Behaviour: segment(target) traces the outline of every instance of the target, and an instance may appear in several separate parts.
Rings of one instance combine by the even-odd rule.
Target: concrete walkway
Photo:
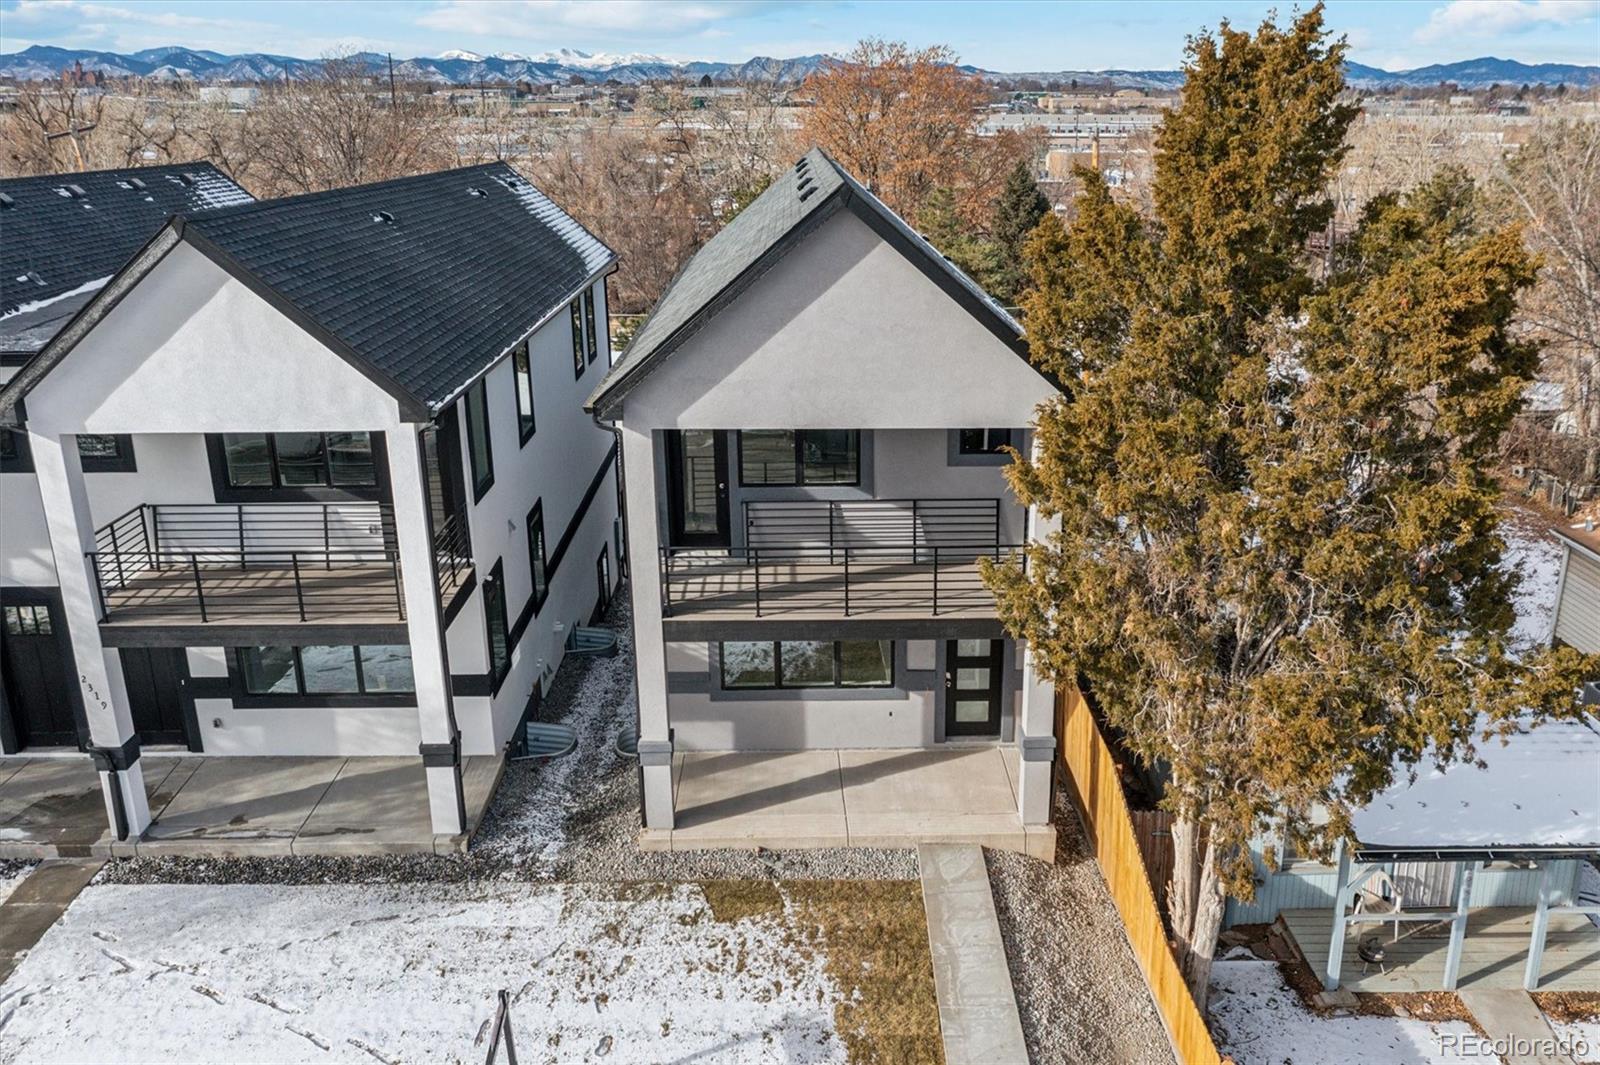
[[[946,1065],[1028,1065],[1028,1055],[982,849],[969,844],[924,844],[917,848]]]
[[[1458,992],[1461,1002],[1471,1013],[1497,1049],[1503,1052],[1506,1060],[1521,1065],[1574,1065],[1571,1055],[1558,1052],[1557,1036],[1526,990],[1486,989],[1463,989]]]
[[[36,866],[0,905],[0,985],[7,980],[21,959],[56,921],[104,864],[104,859],[78,859],[74,860],[47,860]]]
[[[424,770],[419,758],[379,757],[225,757],[148,755],[142,758],[146,792],[154,822],[141,839],[118,842],[111,835],[97,773],[86,756],[0,758],[0,858],[117,857],[161,855],[204,857],[464,852],[493,796],[505,763],[503,756],[465,757],[462,771],[469,829],[461,835],[435,835],[431,828]]]

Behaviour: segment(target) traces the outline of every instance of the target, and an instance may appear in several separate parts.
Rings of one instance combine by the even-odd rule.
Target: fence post
[[[307,621],[297,553],[291,551],[291,561],[299,618],[303,622]]]
[[[918,540],[919,536],[918,528],[919,524],[918,517],[918,500],[913,497],[912,502],[911,529],[912,559],[913,566],[919,562]]]
[[[509,1019],[509,1001],[507,991],[503,989],[498,992],[498,1003],[485,1065],[496,1065],[500,1047],[503,1037],[508,1065],[518,1065]]]
[[[243,515],[243,504],[236,504],[236,511],[237,541],[239,552],[239,565],[241,572],[247,570],[245,546],[245,539]]]
[[[148,531],[147,540],[150,550],[153,568],[159,571],[163,568],[160,555],[159,526],[159,507],[154,505],[146,505],[143,509],[148,509]],[[145,520],[142,514],[141,520]]]
[[[116,524],[114,521],[109,527],[119,581],[119,588],[126,588],[126,580]]]
[[[850,588],[850,550],[848,544],[844,549],[844,617],[850,617],[850,600],[849,596]]]
[[[203,587],[200,568],[198,562],[197,556],[191,552],[191,566],[196,589],[198,605],[203,623],[209,621],[203,592]]]
[[[91,552],[86,556],[90,561],[95,580],[96,591],[100,606],[100,619],[103,623],[108,620],[108,606],[103,586],[101,581],[100,566],[100,558],[98,553]]]
[[[661,580],[663,607],[662,612],[664,617],[671,617],[670,581],[671,577],[671,562],[670,549],[666,547],[659,547],[658,551],[660,558]]]
[[[750,549],[754,576],[755,612],[757,617],[761,617],[761,591],[759,561],[759,549]]]
[[[329,509],[329,504],[322,504],[321,508],[324,537],[324,548],[325,568],[331,571],[331,542],[328,513]]]

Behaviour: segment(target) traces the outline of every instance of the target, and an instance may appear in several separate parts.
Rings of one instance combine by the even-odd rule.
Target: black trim
[[[569,303],[568,311],[572,334],[572,345],[574,357],[575,380],[581,379],[588,364],[586,356],[580,294]]]
[[[229,483],[223,434],[206,433],[205,440],[214,500],[220,503],[290,502],[350,502],[354,501],[393,502],[385,436],[384,431],[352,430],[368,432],[371,444],[376,484],[372,486],[235,486]],[[241,434],[267,437],[275,482],[278,478],[274,437],[279,433]]]
[[[587,359],[587,363],[593,363],[598,356],[599,350],[593,290],[591,285],[582,292],[582,300]]]
[[[213,647],[217,646],[354,644],[359,645],[396,645],[409,643],[409,630],[405,624],[333,624],[305,623],[233,625],[213,623],[187,625],[102,623],[99,628],[102,645],[106,647],[142,646],[158,647],[189,646]]]
[[[459,732],[455,732],[448,743],[423,743],[419,745],[419,752],[425,768],[452,768],[460,765],[461,760]]]
[[[140,757],[140,742],[137,736],[131,736],[118,746],[88,746],[84,749],[90,756],[97,770],[103,772],[122,772],[128,770]]]
[[[259,708],[324,707],[337,708],[379,707],[409,707],[417,705],[417,692],[373,693],[364,692],[318,693],[306,691],[301,654],[302,646],[348,646],[344,644],[311,644],[303,637],[294,643],[280,644],[253,643],[242,646],[229,646],[227,659],[231,697],[236,708],[250,709]],[[292,652],[298,692],[294,694],[253,693],[246,690],[239,656],[248,646],[267,646],[288,647]],[[360,652],[361,646],[392,646],[407,645],[405,640],[393,645],[350,644],[358,687],[364,683]]]
[[[572,541],[617,457],[617,443],[613,440],[579,504],[556,546],[550,553],[547,568],[547,579],[551,580]]]
[[[461,398],[465,423],[465,439],[473,491],[473,501],[476,505],[493,486],[495,481],[492,438],[492,419],[489,413],[486,376],[481,377],[465,390]],[[475,418],[473,412],[472,396],[475,392],[480,397],[483,416],[483,428],[482,435],[484,446],[483,469],[479,469],[479,459],[473,444]]]
[[[198,699],[232,699],[233,691],[229,677],[219,677],[207,676],[199,677],[191,676],[188,684],[191,700]]]
[[[9,456],[0,451],[0,473],[31,473],[35,472],[29,435],[25,427],[0,427],[0,435],[14,442],[13,454]]]
[[[494,679],[490,674],[452,674],[450,689],[454,697],[492,697],[496,690]]]
[[[551,571],[547,550],[547,540],[543,519],[542,498],[539,498],[525,517],[525,534],[528,548],[530,565],[530,600],[519,613],[519,617],[530,610],[535,617],[548,597]],[[538,575],[542,569],[543,589],[539,587]],[[535,533],[537,529],[537,552],[535,548]]]
[[[80,465],[83,472],[137,472],[135,455],[131,434],[79,434]],[[103,436],[110,436],[115,443],[116,453],[110,456],[87,456],[82,453],[81,440],[84,435]]]
[[[1411,862],[1508,861],[1530,861],[1579,858],[1600,859],[1600,847],[1593,845],[1481,845],[1438,848],[1366,846],[1356,843],[1352,856],[1353,861],[1364,863]]]
[[[936,617],[887,620],[857,617],[810,620],[791,620],[751,617],[713,620],[676,616],[660,619],[664,636],[668,642],[852,639],[876,638],[897,640],[967,638],[1002,639],[1006,633],[998,618],[958,618]]]
[[[476,587],[477,583],[475,570],[469,572],[457,587],[449,602],[445,605],[442,615],[441,624],[447,628],[469,600],[472,592]]]
[[[513,637],[508,612],[503,574],[503,559],[497,558],[485,579],[483,587],[486,648],[493,685],[492,694],[497,694],[501,685],[509,674],[514,650],[518,641]],[[495,663],[493,629],[497,620],[503,637],[505,653],[504,662]],[[497,598],[497,609],[491,609],[491,594]]]
[[[513,388],[518,419],[519,446],[524,446],[537,432],[536,407],[529,341],[525,338],[513,350],[511,355],[513,378]],[[524,375],[527,380],[528,411],[522,409],[523,395],[520,381]],[[522,369],[517,368],[519,355],[522,361]]]

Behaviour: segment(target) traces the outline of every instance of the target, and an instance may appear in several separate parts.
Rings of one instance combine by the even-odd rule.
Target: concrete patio
[[[145,756],[141,761],[153,823],[140,839],[117,842],[110,832],[98,777],[87,756],[0,757],[0,858],[37,858],[152,855],[185,856],[355,855],[464,852],[492,797],[504,765],[503,756],[465,757],[462,770],[469,830],[461,835],[435,835],[431,828],[424,770],[419,758]]]
[[[687,752],[674,756],[675,827],[670,830],[641,830],[640,847],[647,850],[693,850],[723,848],[913,847],[920,843],[972,843],[1052,859],[1055,847],[1054,827],[1022,825],[1016,789],[1018,751],[991,745],[934,749],[819,750],[792,752]]]

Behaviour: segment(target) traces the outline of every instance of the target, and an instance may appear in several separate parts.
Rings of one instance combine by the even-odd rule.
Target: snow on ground
[[[1520,586],[1513,596],[1516,619],[1512,632],[1513,643],[1524,650],[1546,644],[1553,632],[1562,554],[1558,541],[1531,516],[1521,511],[1513,511],[1501,525],[1500,531],[1507,544],[1501,561],[1504,568],[1517,570],[1521,578]]]
[[[1362,1062],[1371,1065],[1429,1065],[1464,1062],[1481,1065],[1485,1058],[1466,1053],[1475,1046],[1473,1029],[1463,1021],[1429,1022],[1424,1020],[1373,1016],[1318,1016],[1303,1005],[1298,995],[1285,984],[1276,961],[1219,960],[1213,967],[1208,1012],[1211,1029],[1220,1050],[1242,1065],[1309,1065],[1316,1062]],[[1463,1043],[1461,1050],[1441,1046],[1441,1036],[1455,1036]]]
[[[1551,1020],[1547,1017],[1556,1035],[1575,1062],[1585,1065],[1592,1063],[1600,1063],[1600,1021],[1566,1022]]]
[[[482,1061],[499,988],[509,989],[514,1038],[521,1062],[607,1061],[837,1062],[846,1054],[832,1022],[840,990],[782,922],[767,917],[718,922],[695,885],[414,885],[387,886],[167,885],[88,887],[0,989],[0,1062],[186,1061],[319,1062]]]

